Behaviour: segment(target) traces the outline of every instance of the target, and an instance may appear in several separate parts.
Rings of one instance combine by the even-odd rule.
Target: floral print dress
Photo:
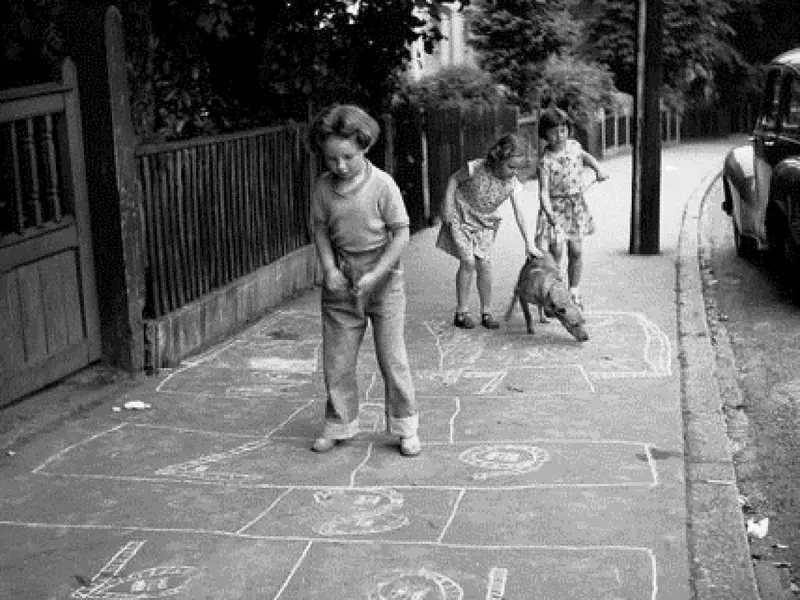
[[[595,223],[584,198],[582,176],[584,167],[582,146],[578,141],[569,139],[563,150],[556,152],[546,149],[540,160],[539,169],[539,177],[549,180],[549,194],[554,219],[568,238],[579,238],[595,233]],[[537,222],[537,238],[547,243],[555,242],[555,228],[550,225],[543,210],[540,209]]]
[[[499,179],[486,167],[484,158],[470,162],[456,173],[457,185],[454,198],[454,213],[451,227],[442,226],[436,243],[437,247],[459,259],[469,258],[473,256],[484,259],[490,257],[501,219],[498,213],[502,204],[523,187],[522,183],[515,177],[506,181]]]

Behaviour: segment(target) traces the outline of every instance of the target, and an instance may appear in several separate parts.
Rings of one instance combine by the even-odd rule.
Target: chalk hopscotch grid
[[[461,502],[470,488],[463,486],[391,486],[391,489],[420,489],[457,491],[458,495],[453,502],[449,515],[435,542],[423,540],[406,541],[390,540],[372,536],[367,540],[357,540],[338,537],[315,537],[286,535],[276,536],[252,534],[246,532],[264,518],[290,494],[296,490],[362,490],[366,492],[387,489],[383,486],[355,487],[355,478],[358,471],[368,462],[373,443],[368,443],[367,453],[360,463],[352,470],[349,487],[323,486],[288,486],[258,485],[253,487],[282,488],[282,492],[270,504],[267,508],[234,532],[180,528],[163,528],[112,526],[88,526],[72,524],[68,527],[83,528],[100,528],[110,530],[121,529],[131,531],[139,531],[188,532],[200,534],[225,535],[250,539],[293,541],[306,541],[306,548],[284,583],[280,590],[285,590],[304,561],[313,543],[356,543],[361,542],[390,544],[482,549],[501,548],[562,548],[562,546],[507,546],[499,545],[489,546],[449,544],[443,541],[458,512]],[[636,442],[613,440],[603,440],[599,443],[622,443],[643,447],[654,479],[651,485],[657,485],[658,477],[650,445]],[[124,424],[85,439],[62,450],[55,457],[62,457],[71,450],[98,438],[119,431]],[[586,550],[606,550],[612,548],[631,550],[633,547],[600,545],[596,546],[576,546],[571,548]],[[47,527],[47,524],[0,521],[0,524],[9,524],[36,527]],[[650,548],[637,548],[649,555],[655,572],[655,556]],[[477,488],[485,491],[515,489],[507,486]],[[37,468],[39,475],[52,475],[42,470],[49,463],[49,459]],[[655,573],[651,578],[654,591],[651,598],[657,598]],[[175,477],[175,481],[185,483],[200,483],[192,480],[188,481]],[[595,443],[590,440],[572,440],[573,443]],[[164,478],[146,478],[152,481],[164,482]],[[434,445],[449,445],[448,441],[431,444]],[[143,479],[133,477],[128,479],[139,481]],[[108,477],[108,479],[121,479],[118,477]],[[281,592],[274,598],[280,598]],[[534,440],[540,442],[547,440]],[[565,440],[554,440],[560,442]]]
[[[292,542],[301,542],[305,545],[273,600],[279,600],[294,578],[314,545],[333,543],[340,546],[374,546],[378,544],[400,548],[405,547],[431,547],[456,550],[493,551],[558,551],[582,553],[598,553],[606,552],[643,554],[649,562],[650,600],[657,600],[659,591],[658,584],[658,563],[653,549],[648,547],[616,545],[599,545],[595,546],[518,544],[501,545],[497,544],[483,545],[458,544],[435,541],[380,540],[370,539],[335,538],[313,538],[302,536],[275,536],[193,528],[166,528],[92,524],[66,524],[12,521],[0,520],[0,526],[16,527],[34,529],[68,529],[90,531],[120,531],[144,534],[149,533],[184,534],[259,541]]]
[[[253,440],[239,446],[159,469],[153,477],[59,472],[46,471],[45,467],[76,449],[100,438],[120,431],[124,428],[172,430],[169,426],[155,426],[144,424],[123,423],[88,437],[66,447],[33,469],[32,473],[43,476],[95,480],[109,480],[149,482],[166,482],[209,485],[218,485],[264,489],[283,489],[290,487],[297,489],[337,489],[348,486],[339,486],[300,484],[295,485],[262,483],[249,480],[246,474],[233,474],[229,477],[210,475],[211,478],[187,476],[191,470],[206,465],[213,464],[260,449],[270,443],[299,441],[306,442],[307,438],[291,437],[271,438],[272,432],[267,436],[250,436]],[[403,484],[390,486],[399,489],[411,489],[457,491],[463,489],[472,491],[493,490],[519,490],[545,488],[599,488],[622,487],[654,487],[660,484],[656,462],[652,454],[653,445],[647,442],[613,439],[573,439],[534,438],[525,440],[515,439],[471,440],[463,442],[443,441],[429,441],[426,446],[493,446],[531,444],[596,445],[623,445],[641,448],[648,464],[651,481],[574,483],[536,483],[520,485],[486,486]],[[366,466],[372,456],[375,441],[353,439],[350,446],[366,446],[365,454],[349,475],[350,488],[366,489],[371,486],[356,486],[357,473]],[[174,428],[175,430],[224,437],[229,434],[193,429]],[[381,489],[387,486],[373,486]],[[230,437],[249,437],[240,435]]]
[[[601,317],[606,315],[633,318],[638,323],[645,338],[642,359],[650,368],[646,370],[624,370],[614,371],[596,370],[588,371],[581,365],[568,365],[579,370],[593,393],[592,378],[601,380],[614,379],[631,379],[655,377],[668,377],[672,375],[672,347],[669,337],[654,323],[643,314],[638,312],[618,311],[604,311],[590,312],[586,315]],[[458,332],[454,334],[438,322],[426,321],[422,324],[433,338],[438,356],[438,367],[433,373],[446,383],[453,383],[471,371],[473,377],[490,376],[490,380],[479,393],[490,393],[495,390],[503,380],[502,373],[507,373],[507,369],[484,372],[467,368],[448,369],[445,365],[447,357],[455,348],[460,346]],[[156,393],[172,394],[213,395],[215,393],[192,392],[164,389],[168,384],[180,374],[209,362],[231,348],[252,343],[253,339],[246,337],[240,337],[186,362],[180,367],[169,373],[155,388]],[[259,327],[263,328],[278,323],[285,317],[315,318],[319,315],[306,311],[280,311]],[[252,394],[237,394],[235,389],[225,391],[224,397],[248,399]],[[478,343],[472,361],[466,361],[473,365],[483,350]],[[445,333],[456,336],[446,345],[443,337]],[[512,368],[549,368],[526,365],[520,365]],[[375,385],[375,376],[373,372],[370,388]]]
[[[652,599],[657,597],[657,572],[655,555],[651,549],[622,546],[503,546],[473,546],[442,543],[447,531],[455,518],[461,501],[469,489],[486,490],[526,489],[534,487],[603,487],[607,484],[541,484],[529,486],[468,487],[462,486],[392,486],[392,489],[421,489],[458,491],[458,496],[453,504],[449,517],[436,542],[383,540],[372,537],[366,540],[293,536],[270,536],[245,533],[267,515],[291,492],[298,489],[339,489],[331,486],[292,486],[263,484],[245,485],[241,487],[264,487],[282,489],[282,493],[262,512],[235,532],[194,529],[160,528],[69,524],[65,525],[0,521],[4,525],[39,527],[68,527],[82,529],[179,532],[230,536],[250,539],[306,541],[306,546],[275,598],[280,598],[305,559],[314,543],[359,543],[448,547],[486,550],[497,549],[541,549],[642,551],[649,556],[652,567]],[[645,332],[645,360],[653,372],[587,372],[581,364],[569,366],[578,369],[593,393],[594,389],[590,378],[639,377],[665,376],[670,374],[671,349],[668,338],[659,329],[637,314]],[[49,473],[44,468],[75,449],[101,437],[118,431],[127,424],[123,423],[68,446],[46,460],[32,471],[38,475],[84,478],[189,483],[215,485],[219,482],[173,477],[126,477]],[[634,444],[643,448],[652,476],[652,482],[644,485],[653,486],[658,485],[658,474],[652,454],[652,444],[614,440],[548,440],[560,443],[619,443]],[[237,340],[196,359],[170,374],[156,389],[159,393],[168,380],[182,372],[209,360],[236,344]],[[491,379],[478,393],[493,395],[507,374],[507,370],[491,373]],[[366,442],[367,450],[366,455],[351,473],[349,489],[381,489],[376,487],[355,488],[357,472],[368,463],[374,442]],[[431,446],[455,443],[455,422],[461,409],[460,399],[455,397],[456,409],[449,421],[449,442],[430,442]],[[282,428],[300,412],[315,403],[310,401],[299,408],[282,423],[259,440],[263,446],[274,433]],[[247,438],[251,436],[163,426],[153,426],[165,429]],[[253,451],[259,447],[258,441],[241,446],[243,452]],[[369,400],[369,395],[377,380],[374,373],[367,390],[367,405],[373,405]],[[521,440],[501,441],[492,440],[483,443],[492,444],[517,443]],[[220,453],[206,458],[214,462],[229,453]],[[607,486],[618,487],[627,485],[615,483]],[[374,429],[378,428],[380,419],[375,421]],[[445,363],[441,355],[440,366]],[[643,485],[637,481],[632,485]]]

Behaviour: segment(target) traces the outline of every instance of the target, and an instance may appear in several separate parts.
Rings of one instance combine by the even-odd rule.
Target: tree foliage
[[[306,120],[310,112],[333,100],[358,103],[375,112],[386,108],[398,76],[410,59],[409,45],[418,38],[431,45],[441,37],[436,25],[440,7],[438,0],[292,0],[277,3],[254,0],[150,0],[150,49],[138,64],[137,80],[146,82],[138,96],[147,128],[170,136],[236,127],[246,123],[269,123],[289,119]],[[420,18],[424,13],[432,16],[430,22]]]
[[[663,0],[662,81],[666,87],[678,93],[699,96],[712,96],[716,88],[715,73],[721,68],[736,70],[745,65],[733,42],[735,32],[728,21],[732,16],[739,0]],[[592,17],[587,21],[585,42],[582,49],[584,55],[608,65],[615,74],[617,87],[628,93],[636,93],[636,3],[629,0],[594,0],[586,5]]]
[[[620,104],[621,98],[613,83],[613,75],[607,67],[567,54],[552,55],[544,62],[539,80],[540,101],[542,106],[555,105],[567,110],[574,123],[589,123],[594,119],[600,109],[614,109]]]
[[[395,105],[410,105],[422,107],[438,107],[495,106],[506,99],[507,95],[488,73],[477,68],[466,66],[457,66],[444,69],[434,74],[422,78],[418,81],[403,81],[395,95]]]
[[[523,110],[529,108],[537,102],[536,93],[541,65],[552,55],[574,47],[580,32],[580,23],[572,17],[569,10],[570,2],[565,0],[477,0],[472,2],[468,14],[470,29],[474,37],[470,42],[479,53],[482,68],[491,73],[496,80],[510,89]]]
[[[130,0],[120,3],[130,62],[136,129],[144,136],[175,138],[291,119],[306,120],[310,111],[334,100],[356,102],[375,112],[386,107],[400,75],[410,58],[410,44],[419,38],[429,47],[442,37],[437,26],[441,0]],[[10,8],[4,48],[4,74],[11,63],[19,66],[18,73],[29,73],[35,55],[45,67],[29,78],[4,78],[4,86],[30,83],[32,78],[52,78],[52,66],[64,56],[59,41],[58,13],[88,1],[102,4],[105,0],[6,0]],[[35,26],[39,28],[30,35],[26,34]]]

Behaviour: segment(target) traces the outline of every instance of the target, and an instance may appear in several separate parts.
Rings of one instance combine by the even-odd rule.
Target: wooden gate
[[[67,59],[62,67],[62,82],[15,89],[0,92],[0,155],[2,174],[0,181],[0,350],[0,406],[5,405],[100,358],[99,321],[91,242],[90,220],[84,168],[83,147],[75,65]]]

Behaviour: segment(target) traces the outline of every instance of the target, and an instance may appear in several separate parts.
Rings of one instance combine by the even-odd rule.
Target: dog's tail
[[[512,295],[511,301],[505,313],[504,318],[506,322],[510,321],[513,315],[515,307],[517,303],[518,299],[518,293],[516,289],[515,289]]]

